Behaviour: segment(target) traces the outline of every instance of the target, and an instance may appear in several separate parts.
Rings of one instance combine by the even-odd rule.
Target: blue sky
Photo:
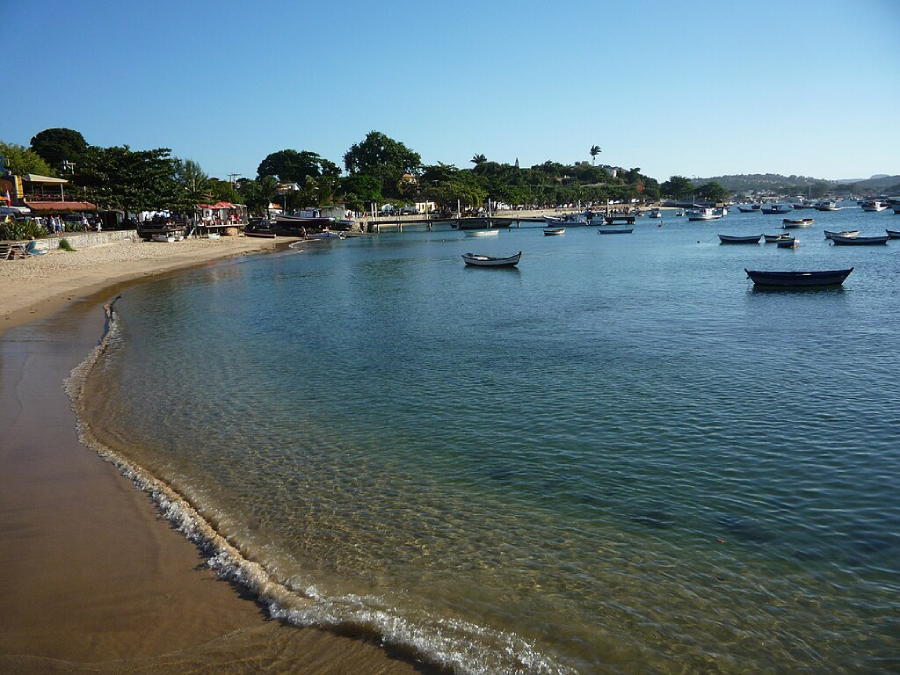
[[[94,146],[129,145],[135,149],[170,147],[176,156],[197,160],[211,176],[252,175],[265,155],[286,148],[314,151],[342,166],[343,154],[371,130],[381,131],[420,153],[425,163],[445,162],[468,168],[473,155],[529,167],[549,159],[565,163],[590,159],[589,147],[601,146],[600,162],[635,168],[662,181],[675,174],[704,177],[723,174],[768,172],[836,179],[900,173],[900,39],[900,0],[728,0],[608,2],[604,0],[536,2],[478,0],[395,2],[276,0],[157,0],[151,3],[102,0],[0,0],[0,53],[6,74],[0,140],[27,146],[35,133],[54,126],[76,129]]]

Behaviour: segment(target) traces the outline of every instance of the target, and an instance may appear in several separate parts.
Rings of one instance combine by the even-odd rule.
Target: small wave
[[[106,305],[106,329],[102,339],[81,364],[74,368],[65,382],[65,389],[76,415],[78,436],[81,442],[114,466],[139,489],[149,494],[162,515],[206,554],[208,565],[219,577],[245,587],[265,606],[271,618],[290,622],[295,625],[339,630],[375,636],[384,644],[403,650],[424,661],[466,675],[496,672],[520,675],[573,675],[575,671],[542,654],[533,644],[515,634],[492,630],[467,621],[432,616],[423,611],[406,616],[377,597],[353,595],[328,597],[313,586],[298,589],[292,584],[275,580],[262,563],[251,560],[222,536],[184,496],[140,466],[104,444],[95,437],[86,418],[82,395],[88,377],[109,346],[122,338],[114,307],[116,299]]]

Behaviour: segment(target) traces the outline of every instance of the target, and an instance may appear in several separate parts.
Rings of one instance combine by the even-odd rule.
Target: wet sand
[[[432,672],[405,655],[387,650],[361,636],[343,636],[316,629],[301,629],[267,619],[265,610],[239,587],[218,579],[207,566],[202,553],[159,515],[149,497],[77,440],[76,419],[62,384],[74,367],[83,361],[102,336],[105,318],[102,304],[122,289],[114,284],[179,267],[168,255],[158,260],[106,267],[95,259],[91,272],[48,274],[24,304],[10,289],[16,282],[0,277],[0,454],[0,674],[61,673],[403,673]],[[180,267],[236,253],[208,253],[182,258]],[[10,264],[42,262],[38,258]],[[37,315],[43,320],[24,323]]]

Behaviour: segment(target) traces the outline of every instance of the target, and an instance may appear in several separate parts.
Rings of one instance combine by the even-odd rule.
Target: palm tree
[[[592,157],[592,164],[593,166],[597,155],[601,153],[602,151],[600,147],[596,145],[593,145],[590,150],[590,154]]]
[[[478,165],[486,162],[487,160],[485,154],[476,154],[470,161],[476,165]]]

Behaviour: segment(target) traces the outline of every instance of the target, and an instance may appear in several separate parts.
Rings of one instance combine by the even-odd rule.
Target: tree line
[[[59,128],[43,130],[32,138],[30,148],[0,142],[0,154],[7,159],[7,169],[18,175],[30,173],[68,178],[77,196],[105,208],[127,211],[160,210],[190,211],[201,203],[221,201],[246,204],[251,213],[262,213],[273,201],[293,209],[324,206],[340,202],[355,211],[367,211],[371,204],[433,202],[446,209],[477,208],[489,201],[511,205],[550,206],[569,203],[598,204],[611,201],[656,200],[664,197],[721,200],[729,193],[715,183],[696,187],[685,177],[674,176],[661,185],[638,168],[616,171],[594,164],[600,149],[596,144],[590,147],[591,162],[561,163],[549,161],[527,168],[489,160],[482,153],[473,156],[470,167],[460,168],[448,163],[423,164],[419,153],[380,132],[373,131],[343,154],[343,167],[308,150],[284,149],[267,155],[257,167],[257,176],[232,182],[210,178],[194,160],[173,157],[170,149],[132,150],[128,145],[105,147],[89,145],[79,131]],[[282,189],[286,183],[297,189]]]

